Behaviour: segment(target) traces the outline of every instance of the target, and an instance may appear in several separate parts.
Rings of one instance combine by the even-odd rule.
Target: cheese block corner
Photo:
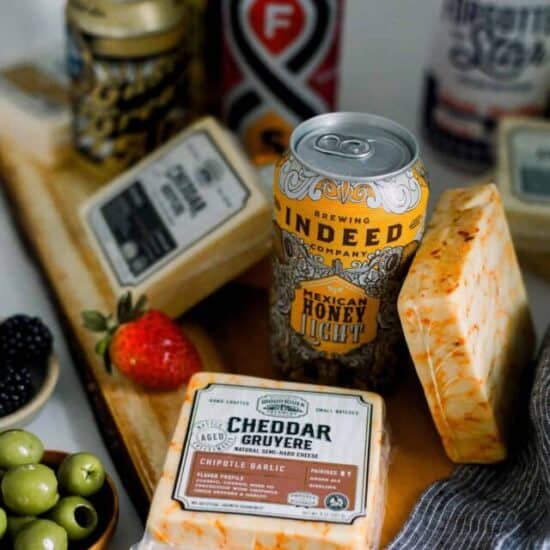
[[[271,233],[270,206],[261,188],[259,176],[233,137],[214,118],[203,118],[189,127],[162,147],[93,195],[81,208],[81,219],[105,277],[109,281],[114,299],[126,290],[147,295],[151,304],[173,316],[180,315],[228,281],[245,271],[268,253]]]
[[[69,158],[71,150],[71,114],[69,94],[69,81],[66,73],[63,45],[59,44],[34,54],[30,54],[12,65],[3,68],[0,72],[0,115],[2,119],[0,133],[7,143],[16,145],[47,166],[58,166]]]
[[[383,520],[389,445],[385,427],[383,398],[371,393],[319,386],[281,382],[237,375],[200,373],[190,380],[181,414],[168,451],[165,466],[155,493],[147,522],[145,539],[136,547],[140,550],[176,549],[181,550],[360,550],[377,548]]]
[[[461,463],[489,463],[503,460],[507,454],[508,431],[513,420],[518,388],[523,368],[532,356],[534,347],[534,333],[525,289],[499,194],[494,184],[489,184],[449,190],[443,193],[437,205],[425,236],[405,280],[398,302],[399,313],[408,346],[436,425],[450,460]]]
[[[537,254],[546,254],[550,252],[550,197],[547,182],[550,175],[550,122],[546,119],[528,117],[508,116],[499,121],[498,136],[498,154],[497,183],[500,190],[515,244],[522,250]]]

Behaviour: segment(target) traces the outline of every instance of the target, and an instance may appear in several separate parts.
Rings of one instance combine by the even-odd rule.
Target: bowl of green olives
[[[0,548],[7,550],[27,550],[31,548],[54,550],[102,550],[107,548],[116,528],[118,520],[118,497],[113,481],[106,473],[100,460],[91,453],[69,453],[51,450],[45,451],[39,437],[23,430],[8,430],[0,434],[0,468],[2,472],[0,487],[1,504],[0,513]]]

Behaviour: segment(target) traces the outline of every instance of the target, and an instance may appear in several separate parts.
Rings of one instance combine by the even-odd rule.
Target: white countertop
[[[422,70],[432,18],[439,0],[423,0],[419,2],[405,2],[401,0],[347,0],[348,4],[344,34],[344,52],[341,109],[366,111],[390,117],[412,129],[417,129],[422,78]],[[0,316],[6,316],[20,311],[41,316],[53,330],[56,340],[56,349],[62,365],[62,375],[54,396],[41,414],[29,427],[43,439],[47,447],[71,451],[88,450],[97,454],[105,461],[107,469],[114,477],[120,492],[121,513],[119,526],[111,548],[119,550],[126,548],[141,537],[142,526],[117,476],[97,428],[90,406],[77,376],[44,282],[22,245],[8,212],[5,198],[0,196],[0,252],[3,259],[0,265]],[[62,0],[0,0],[0,65],[13,60],[26,51],[39,48],[62,38]],[[472,180],[472,175],[450,168],[426,147],[423,154],[430,176],[434,197],[445,187],[463,185]],[[550,284],[529,273],[525,275],[539,338],[548,323],[547,304],[550,299]]]

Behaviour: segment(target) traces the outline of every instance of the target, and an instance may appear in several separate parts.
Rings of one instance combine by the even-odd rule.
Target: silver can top
[[[419,148],[415,138],[407,129],[388,119],[364,113],[340,112],[324,114],[314,117],[300,124],[294,131],[290,140],[291,151],[296,158],[307,167],[319,174],[336,179],[359,180],[389,176],[403,171],[416,162],[419,156]]]

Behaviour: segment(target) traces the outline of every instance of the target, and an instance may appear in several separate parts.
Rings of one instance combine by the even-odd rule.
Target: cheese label
[[[9,67],[2,71],[0,78],[0,93],[6,94],[23,108],[32,112],[39,116],[55,116],[66,112],[69,107],[69,98],[67,82],[63,62],[60,56],[50,55],[42,58]]]
[[[550,131],[538,128],[523,127],[512,130],[508,137],[508,148],[511,161],[510,163],[512,175],[512,190],[517,197],[525,201],[550,203]]]
[[[240,514],[350,524],[358,517],[366,515],[372,413],[373,406],[360,395],[277,389],[221,384],[212,384],[196,392],[172,498],[179,502],[184,510]]]
[[[177,256],[188,250],[244,209],[251,193],[207,131],[199,130],[182,140],[121,185],[114,185],[113,192],[95,202],[87,215],[87,221],[116,279],[121,286],[131,287],[142,283]]]

